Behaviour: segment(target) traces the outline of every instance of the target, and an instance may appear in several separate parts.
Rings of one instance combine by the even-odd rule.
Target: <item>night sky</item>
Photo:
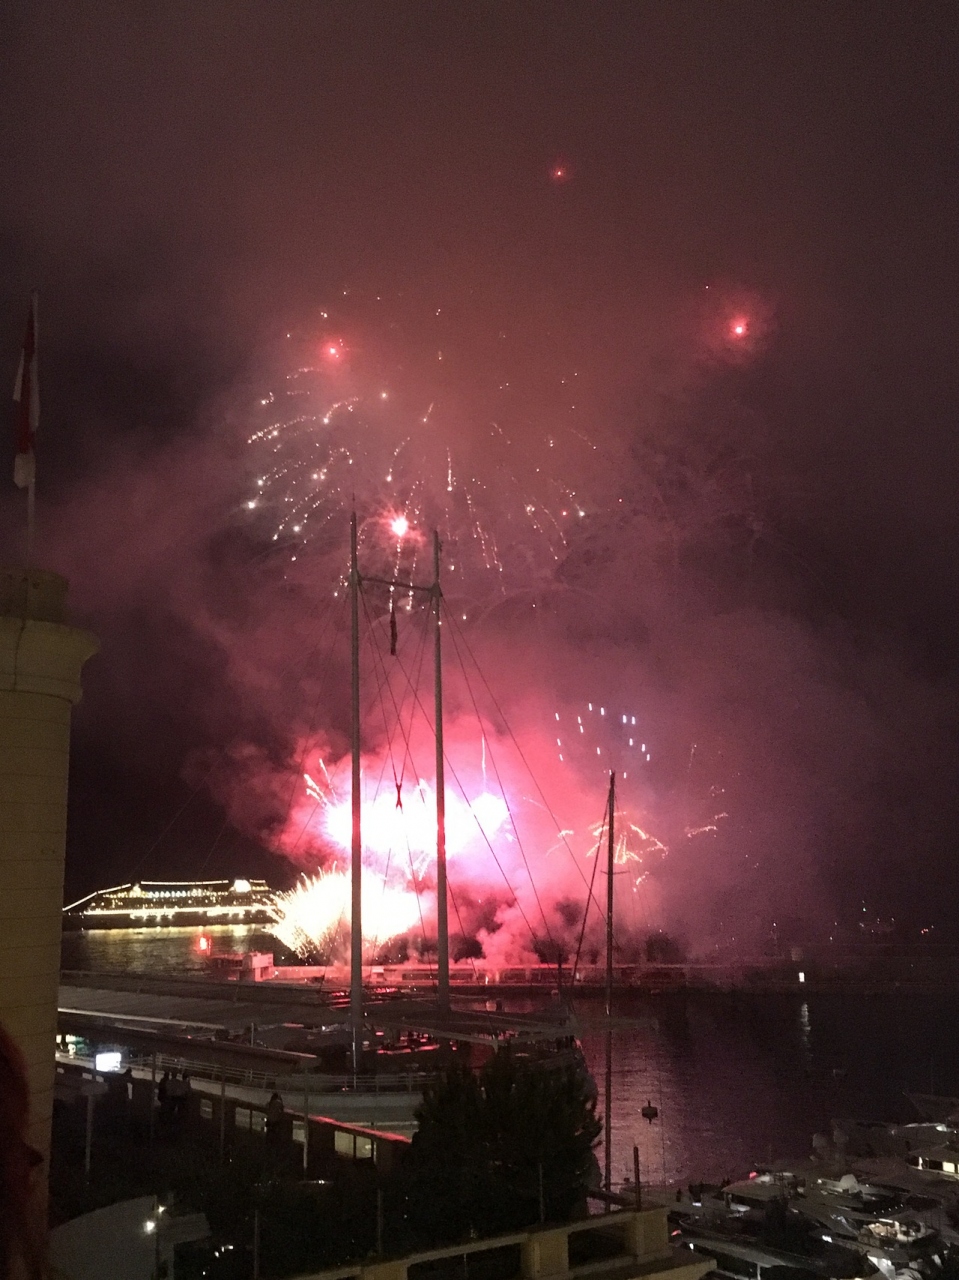
[[[67,894],[139,876],[260,873],[287,882],[302,864],[277,855],[300,746],[322,732],[342,751],[343,668],[310,666],[333,608],[352,491],[370,519],[389,504],[378,475],[393,441],[407,440],[399,486],[420,487],[422,517],[441,520],[462,561],[452,598],[552,796],[565,790],[546,747],[552,725],[594,696],[644,716],[653,756],[636,802],[671,849],[647,885],[646,919],[699,943],[764,937],[774,919],[810,936],[893,916],[904,938],[956,936],[959,495],[957,249],[959,9],[953,3],[435,3],[10,0],[0,18],[2,337],[11,389],[31,287],[41,293],[38,542],[43,563],[70,576],[73,617],[102,637],[75,717]],[[255,493],[271,462],[252,435],[287,415],[296,376],[311,410],[349,398],[356,406],[338,427],[360,478],[324,494],[304,537],[285,525],[278,484]],[[0,506],[0,531],[11,562],[19,556],[23,497],[10,483]],[[684,836],[715,801],[727,815],[705,841]],[[602,776],[576,765],[576,794],[603,803]],[[457,510],[439,514],[455,468]]]

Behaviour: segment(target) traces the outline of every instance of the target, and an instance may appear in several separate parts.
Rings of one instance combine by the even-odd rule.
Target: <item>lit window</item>
[[[354,1134],[340,1129],[335,1131],[334,1142],[334,1147],[336,1154],[343,1155],[353,1158],[355,1154]]]

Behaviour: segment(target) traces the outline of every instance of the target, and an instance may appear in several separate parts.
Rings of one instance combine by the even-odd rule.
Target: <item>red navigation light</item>
[[[211,945],[210,939],[204,935],[200,935],[198,939],[197,947],[200,952],[209,952]]]

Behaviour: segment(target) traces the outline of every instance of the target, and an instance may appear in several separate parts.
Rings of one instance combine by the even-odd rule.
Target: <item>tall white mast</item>
[[[432,591],[434,618],[434,678],[435,712],[436,790],[437,855],[436,870],[438,949],[438,1003],[441,1011],[448,1012],[450,1004],[448,905],[445,824],[445,797],[441,629],[440,541],[438,532],[434,530],[433,545],[434,579]]]
[[[354,1076],[358,1070],[362,1054],[363,1019],[362,926],[362,844],[361,819],[360,716],[359,576],[357,545],[357,518],[354,510],[351,520],[350,594],[351,598],[351,730],[352,764],[351,798],[352,810],[351,875],[351,937],[350,1020],[352,1035],[352,1053]]]
[[[607,897],[606,930],[606,978],[605,1001],[606,1029],[605,1054],[605,1107],[604,1122],[605,1190],[611,1192],[612,1144],[611,1124],[612,1114],[612,1024],[613,992],[613,919],[614,897],[615,827],[615,772],[611,772],[608,803]]]

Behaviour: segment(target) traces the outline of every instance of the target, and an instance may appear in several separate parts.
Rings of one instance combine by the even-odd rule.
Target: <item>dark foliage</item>
[[[567,1221],[583,1201],[596,1162],[592,1150],[601,1130],[584,1067],[538,1064],[501,1048],[476,1075],[458,1064],[451,1065],[440,1084],[428,1091],[418,1114],[419,1127],[404,1169],[407,1219],[415,1237],[424,1243],[456,1240],[514,1230],[541,1221]]]

